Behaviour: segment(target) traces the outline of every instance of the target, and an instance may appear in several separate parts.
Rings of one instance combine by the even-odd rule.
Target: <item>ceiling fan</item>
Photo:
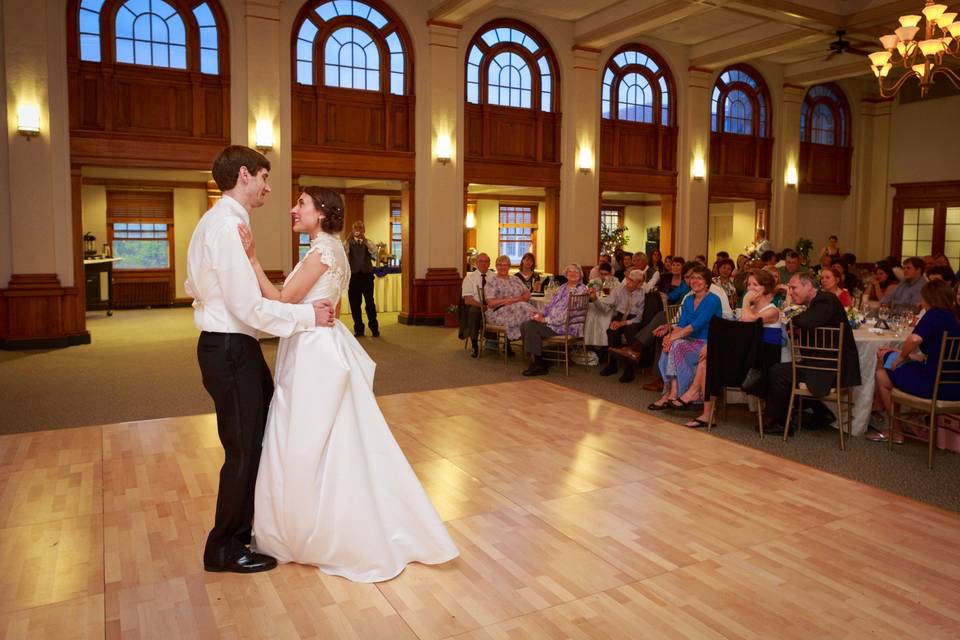
[[[828,61],[839,54],[846,53],[850,53],[863,56],[868,56],[870,52],[852,45],[853,43],[843,38],[846,32],[843,28],[836,31],[837,40],[830,43],[829,46],[830,52],[824,60],[824,62]],[[865,45],[870,44],[863,42],[857,42],[856,45]]]

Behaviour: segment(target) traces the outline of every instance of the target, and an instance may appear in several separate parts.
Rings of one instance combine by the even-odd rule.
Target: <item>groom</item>
[[[258,342],[259,332],[285,337],[316,326],[333,326],[334,312],[328,301],[294,306],[262,298],[257,278],[243,250],[237,228],[239,224],[249,225],[250,211],[263,205],[270,188],[267,183],[271,163],[261,153],[242,146],[227,146],[213,163],[212,175],[223,197],[201,217],[188,246],[186,291],[193,299],[195,325],[201,330],[197,350],[204,387],[214,400],[219,434],[226,458],[221,469],[214,527],[207,538],[203,564],[207,571],[257,572],[276,568],[276,559],[250,550],[255,486],[268,408],[273,392],[273,381]]]

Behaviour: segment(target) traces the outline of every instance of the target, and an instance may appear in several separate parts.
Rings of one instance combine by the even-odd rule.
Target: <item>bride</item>
[[[459,552],[387,426],[372,390],[375,365],[348,329],[338,319],[332,328],[316,328],[280,340],[275,371],[276,389],[270,406],[256,487],[252,546],[256,551],[274,556],[278,561],[315,565],[325,572],[361,582],[379,582],[395,577],[412,561],[435,565],[455,558]],[[311,239],[309,249],[287,278],[281,293],[268,279],[256,258],[254,241],[248,228],[240,226],[241,240],[258,278],[263,296],[270,299],[303,303],[326,299],[338,307],[342,292],[349,286],[350,268],[338,233],[343,227],[343,205],[339,195],[329,189],[305,187],[291,213],[294,232],[307,233]]]

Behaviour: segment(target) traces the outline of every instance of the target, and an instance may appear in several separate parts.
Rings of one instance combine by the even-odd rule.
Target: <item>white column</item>
[[[243,20],[243,29],[246,46],[241,52],[243,63],[237,71],[243,76],[240,85],[246,89],[244,96],[247,107],[244,113],[245,126],[243,139],[234,139],[234,143],[255,147],[255,134],[258,121],[266,121],[273,132],[273,148],[265,153],[271,164],[269,184],[272,190],[264,206],[254,211],[251,216],[251,224],[257,239],[258,255],[265,269],[289,272],[292,264],[292,242],[288,212],[292,203],[292,137],[289,88],[289,34],[280,29],[280,9],[277,0],[247,0]]]
[[[674,254],[690,257],[696,254],[706,252],[709,226],[709,185],[710,100],[714,79],[713,71],[691,67],[687,73],[687,88],[685,100],[680,105],[680,137],[678,149],[678,195],[676,211]],[[698,158],[702,160],[707,176],[702,180],[692,178],[694,165]]]
[[[859,160],[855,165],[856,171],[852,181],[854,201],[856,245],[851,248],[861,259],[872,260],[882,258],[891,252],[890,242],[892,221],[892,204],[893,190],[889,185],[890,140],[892,101],[867,98],[860,102],[860,128],[855,133],[855,147]]]
[[[561,175],[562,182],[571,186],[567,189],[561,188],[560,201],[558,270],[568,263],[594,264],[597,258],[599,231],[599,124],[600,120],[599,79],[599,50],[573,47],[573,73],[569,81],[571,96],[570,107],[564,117],[569,143],[564,146]],[[589,171],[580,171],[581,153],[585,163],[589,165]]]
[[[800,135],[800,119],[802,103],[806,92],[804,87],[784,83],[781,102],[774,110],[778,124],[772,162],[772,197],[768,237],[774,247],[794,247],[797,239],[798,187],[786,185],[786,176],[790,167],[797,171],[799,163]]]

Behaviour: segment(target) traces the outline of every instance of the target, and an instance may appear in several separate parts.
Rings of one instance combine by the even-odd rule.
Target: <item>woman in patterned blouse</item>
[[[531,318],[539,309],[529,302],[531,293],[520,279],[509,275],[510,259],[507,255],[502,255],[495,260],[496,276],[489,280],[485,288],[487,306],[486,317],[487,323],[506,327],[508,340],[518,340],[521,335],[520,327],[523,323]]]
[[[542,343],[544,339],[564,334],[567,329],[566,317],[571,295],[577,294],[586,296],[588,292],[587,287],[582,282],[582,271],[578,264],[569,264],[565,270],[566,284],[560,287],[544,309],[522,324],[521,329],[525,352],[531,360],[531,364],[522,374],[526,376],[546,375],[548,371],[546,363],[542,356]],[[582,338],[586,313],[586,305],[582,314],[575,318],[571,317],[569,325],[569,335]]]

